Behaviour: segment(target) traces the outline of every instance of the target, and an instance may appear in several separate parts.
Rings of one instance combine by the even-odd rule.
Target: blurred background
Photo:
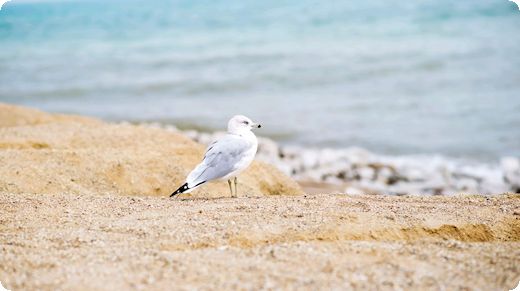
[[[504,156],[520,156],[520,12],[515,4],[506,0],[342,1],[277,0],[251,1],[38,1],[14,0],[5,4],[0,13],[0,101],[36,107],[42,110],[90,115],[114,121],[157,122],[208,131],[224,128],[230,116],[241,113],[261,122],[265,129],[259,134],[270,137],[282,144],[338,148],[356,146],[387,155],[432,154],[489,162]]]

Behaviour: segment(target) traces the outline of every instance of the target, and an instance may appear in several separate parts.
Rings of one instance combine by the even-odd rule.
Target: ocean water
[[[374,152],[389,155],[418,154],[439,154],[452,157],[490,161],[505,156],[520,156],[520,12],[515,4],[506,0],[342,1],[276,0],[246,1],[32,1],[13,0],[4,5],[0,13],[0,101],[32,106],[49,111],[92,115],[110,120],[155,121],[211,130],[224,128],[229,117],[236,113],[246,114],[265,125],[259,134],[274,138],[282,143],[318,147],[362,147]]]

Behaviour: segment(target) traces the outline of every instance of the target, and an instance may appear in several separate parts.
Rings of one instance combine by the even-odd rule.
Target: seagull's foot
[[[238,192],[237,187],[238,181],[237,177],[234,178],[235,192],[235,197],[238,197]]]
[[[228,180],[228,183],[230,191],[231,197],[235,197],[233,195],[232,180]]]

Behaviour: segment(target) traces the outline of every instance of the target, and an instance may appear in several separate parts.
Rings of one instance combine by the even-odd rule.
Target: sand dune
[[[187,174],[201,160],[205,148],[182,135],[159,129],[129,125],[119,125],[104,123],[98,120],[76,116],[54,115],[30,109],[0,103],[0,177],[0,191],[14,193],[61,193],[90,194],[109,193],[127,195],[144,195],[167,196],[182,184]],[[304,193],[298,185],[275,168],[262,162],[256,162],[239,178],[239,193],[251,196],[294,194]],[[186,195],[196,197],[220,197],[229,196],[229,189],[226,181],[211,184]]]

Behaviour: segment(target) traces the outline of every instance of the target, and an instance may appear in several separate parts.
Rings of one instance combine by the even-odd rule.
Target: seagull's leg
[[[233,197],[232,182],[231,180],[228,180],[229,190],[230,188],[231,197]]]
[[[234,179],[235,189],[235,193],[236,197],[238,197],[238,193],[237,188],[238,180],[236,176]]]

